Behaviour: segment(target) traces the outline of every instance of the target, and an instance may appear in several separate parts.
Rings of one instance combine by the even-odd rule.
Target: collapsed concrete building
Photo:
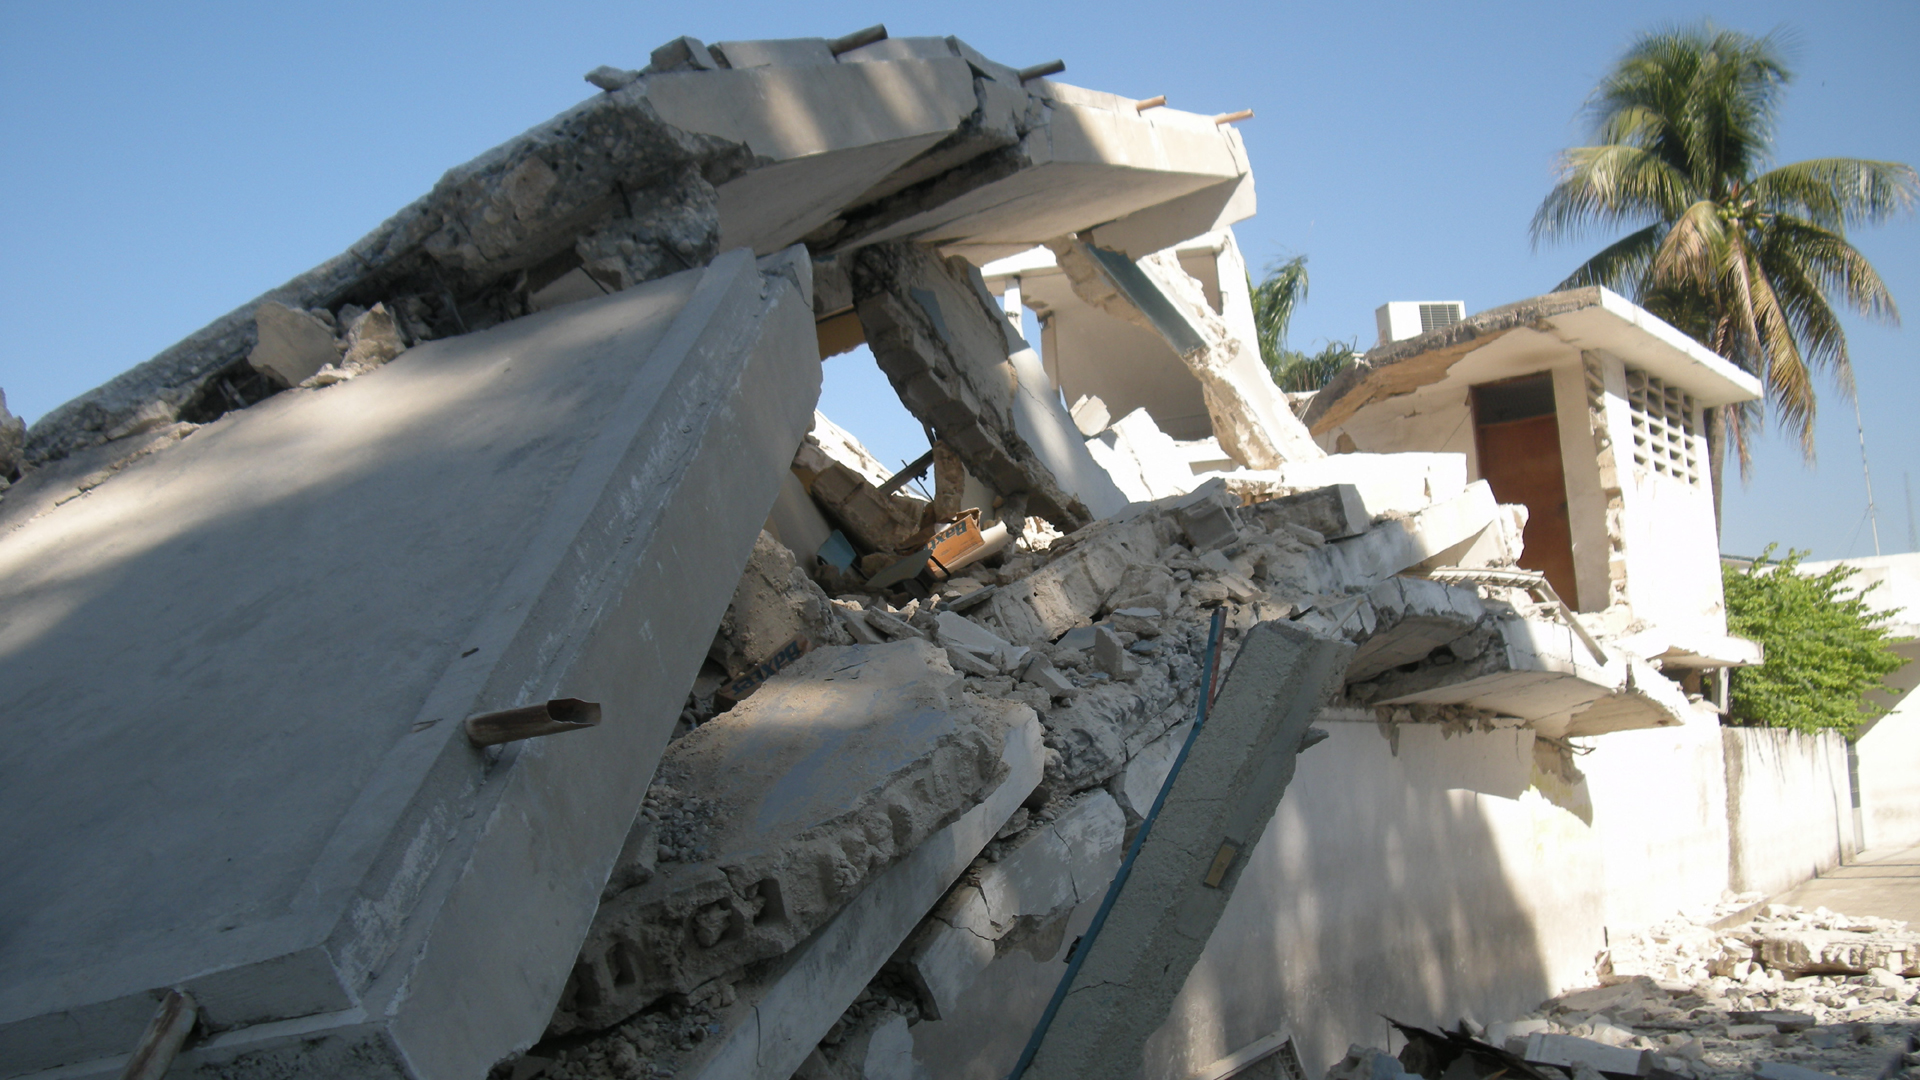
[[[1698,857],[1728,835],[1696,795],[1720,746],[1709,672],[1755,658],[1725,631],[1715,574],[1697,572],[1712,507],[1666,481],[1699,483],[1700,407],[1753,397],[1752,381],[1609,293],[1557,294],[1378,351],[1297,415],[1261,367],[1233,224],[1254,211],[1252,177],[1234,120],[1078,88],[986,59],[956,38],[889,38],[879,29],[839,39],[665,44],[644,69],[591,72],[598,95],[461,168],[348,251],[43,418],[19,438],[0,510],[0,691],[21,728],[9,750],[0,966],[0,1076],[116,1075],[162,999],[193,1002],[173,1076],[1005,1076],[1137,837],[1110,933],[1086,943],[1059,1030],[1029,1075],[1256,1076],[1330,1064],[1375,1010],[1515,1009],[1580,976],[1609,923],[1648,916],[1632,865],[1676,865],[1689,896],[1727,887]],[[930,439],[918,468],[892,475],[815,408],[823,364],[863,342]],[[1560,438],[1572,577],[1541,530],[1554,507],[1495,467],[1519,451],[1426,437],[1471,412],[1477,433],[1547,415]],[[1635,834],[1673,809],[1608,781],[1652,770],[1693,810],[1669,844]],[[1401,865],[1353,858],[1390,836]],[[1018,332],[1022,309],[1041,316],[1039,349]]]

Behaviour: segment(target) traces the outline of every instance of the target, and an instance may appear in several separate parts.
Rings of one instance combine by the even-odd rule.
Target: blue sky
[[[599,64],[642,67],[652,46],[683,33],[707,39],[837,35],[879,21],[896,34],[958,34],[991,57],[1019,66],[1062,57],[1068,81],[1205,113],[1254,108],[1243,129],[1259,183],[1260,214],[1237,229],[1255,265],[1307,253],[1314,287],[1292,330],[1295,345],[1373,336],[1372,309],[1388,299],[1462,299],[1471,312],[1548,291],[1592,246],[1531,250],[1526,224],[1551,181],[1554,151],[1581,141],[1580,102],[1637,29],[1706,17],[1750,33],[1789,28],[1798,78],[1780,121],[1779,160],[1844,154],[1920,163],[1920,4],[1659,3],[1655,2],[1310,5],[733,3],[702,6],[628,3],[0,4],[0,244],[0,382],[14,411],[31,419],[344,248],[457,165],[592,93],[579,76]],[[1848,401],[1825,383],[1815,467],[1781,437],[1762,441],[1751,485],[1729,484],[1724,549],[1748,554],[1775,540],[1828,558],[1871,553],[1857,439]],[[1885,551],[1910,550],[1903,475],[1920,472],[1920,327],[1896,329],[1849,321]],[[1920,224],[1912,218],[1854,235],[1913,319],[1920,319]],[[849,424],[885,384],[842,365],[825,406]]]

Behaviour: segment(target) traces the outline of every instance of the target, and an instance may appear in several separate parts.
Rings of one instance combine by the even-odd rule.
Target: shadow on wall
[[[1484,1023],[1511,1018],[1531,1008],[1589,963],[1600,946],[1600,867],[1585,821],[1541,796],[1530,730],[1445,736],[1439,726],[1403,726],[1392,736],[1369,724],[1332,724],[1332,737],[1303,756],[1299,772],[1251,858],[1234,897],[1170,1015],[1147,1046],[1142,1077],[1181,1080],[1282,1027],[1290,1028],[1308,1075],[1317,1077],[1353,1043],[1390,1045],[1384,1014],[1411,1023],[1451,1026],[1464,1016]],[[1587,805],[1584,780],[1564,791],[1577,811]]]

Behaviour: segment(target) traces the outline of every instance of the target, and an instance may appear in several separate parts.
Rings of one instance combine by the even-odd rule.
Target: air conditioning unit
[[[1429,331],[1455,325],[1464,320],[1464,303],[1459,301],[1441,302],[1390,302],[1379,307],[1375,313],[1380,345],[1417,336]]]

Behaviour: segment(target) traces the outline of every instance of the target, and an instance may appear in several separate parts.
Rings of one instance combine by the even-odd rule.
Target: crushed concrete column
[[[1051,394],[1026,384],[1046,376],[1022,341],[1026,371],[1016,362],[1006,321],[974,266],[957,256],[943,261],[929,246],[889,243],[860,249],[850,258],[855,307],[872,352],[908,410],[958,453],[970,473],[1009,499],[1025,497],[1026,511],[1070,532],[1126,505],[1126,498],[1088,454],[1072,422]]]
[[[1269,622],[1250,629],[1214,705],[1098,938],[1082,947],[1090,949],[1027,1075],[1030,1080],[1131,1076],[1139,1070],[1144,1043],[1160,1025],[1216,925],[1240,873],[1293,775],[1297,756],[1313,716],[1337,688],[1353,646],[1317,637],[1291,624]]]
[[[1285,462],[1313,460],[1326,456],[1288,406],[1261,364],[1256,343],[1243,335],[1209,305],[1202,284],[1185,271],[1172,251],[1156,252],[1136,261],[1070,237],[1048,243],[1077,295],[1089,305],[1162,336],[1200,382],[1214,432],[1223,450],[1243,466],[1255,469],[1273,469]]]

